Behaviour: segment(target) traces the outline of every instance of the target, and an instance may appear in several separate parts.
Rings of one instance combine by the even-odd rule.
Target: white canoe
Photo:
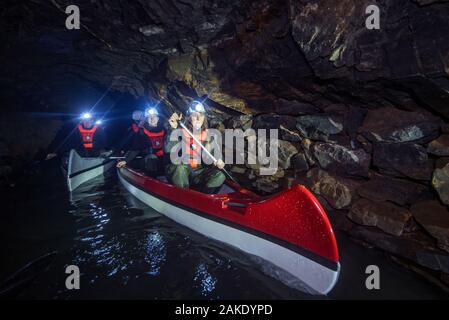
[[[103,174],[110,169],[115,166],[115,160],[102,158],[101,157],[95,158],[84,158],[79,155],[73,148],[70,152],[66,174],[69,191],[72,191],[84,183],[97,177]]]

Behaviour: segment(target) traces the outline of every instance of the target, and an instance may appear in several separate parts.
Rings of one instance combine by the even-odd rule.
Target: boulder
[[[396,176],[404,176],[419,180],[430,180],[433,168],[433,162],[429,159],[426,151],[422,146],[412,143],[399,143],[395,144],[389,143],[375,143],[373,150],[373,165],[379,168],[380,172]]]
[[[307,172],[308,185],[313,192],[324,197],[334,209],[341,209],[349,206],[353,200],[353,198],[356,194],[356,189],[359,184],[359,182],[332,175],[325,171],[315,168]]]
[[[361,149],[352,150],[338,144],[324,143],[319,142],[314,144],[313,149],[313,153],[319,164],[323,168],[329,170],[334,170],[341,173],[345,173],[349,175],[368,176],[368,173],[371,160],[371,156]]]
[[[358,130],[362,125],[367,112],[366,109],[348,105],[340,104],[334,104],[325,108],[325,113],[331,117],[334,121],[342,123],[344,130],[348,135],[352,137],[356,136]]]
[[[437,192],[441,200],[444,204],[449,205],[449,164],[446,164],[443,168],[439,169],[438,168],[434,171],[432,179],[432,185],[433,187]]]
[[[437,118],[431,115],[419,112],[415,112],[405,111],[390,107],[370,110],[367,115],[360,131],[370,140],[376,142],[427,142],[432,140],[437,137],[439,132],[440,122]]]
[[[449,156],[449,134],[444,134],[446,135],[442,135],[438,138],[429,143],[427,150],[428,153],[439,156]]]
[[[298,153],[298,149],[291,142],[282,140],[279,140],[278,157],[278,164],[282,169],[286,169],[290,167],[291,165],[291,159],[294,155]]]
[[[362,225],[377,227],[387,233],[392,235],[399,236],[402,234],[411,216],[410,212],[403,208],[388,202],[379,202],[366,199],[360,199],[355,203],[353,204],[348,215],[349,218],[355,222]]]
[[[390,201],[402,206],[409,205],[416,202],[430,198],[431,196],[429,188],[418,183],[406,180],[392,178],[375,174],[370,180],[362,184],[357,190],[358,193],[361,197],[375,201]]]
[[[301,152],[296,154],[291,158],[291,165],[293,169],[297,172],[305,172],[309,170],[309,167],[305,154]]]
[[[301,116],[297,118],[297,122],[296,127],[302,135],[310,139],[315,140],[329,141],[332,135],[340,134],[343,130],[343,124],[334,120],[328,115],[321,114],[319,115],[313,115]]]
[[[229,118],[225,123],[227,128],[234,129],[241,129],[244,131],[252,127],[252,123],[253,119],[252,115],[239,115],[241,116],[233,117]]]
[[[252,183],[252,186],[259,192],[263,194],[270,194],[275,192],[279,190],[280,186],[277,180],[278,179],[275,179],[271,176],[263,176],[265,177],[260,177],[256,179],[256,181]]]
[[[433,200],[430,200],[417,203],[411,207],[411,213],[418,223],[434,237],[438,240],[438,246],[442,249],[449,252],[449,214],[448,209],[437,201]]]
[[[280,125],[280,127],[281,139],[284,140],[292,142],[301,142],[303,138],[302,137],[300,134],[292,130],[290,130],[284,126],[282,125]]]
[[[316,163],[312,153],[312,148],[313,144],[312,141],[306,138],[301,141],[301,145],[304,151],[304,154],[310,166],[314,166]]]

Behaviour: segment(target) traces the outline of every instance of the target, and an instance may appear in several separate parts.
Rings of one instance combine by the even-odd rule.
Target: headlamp
[[[147,108],[145,112],[146,116],[156,115],[157,117],[158,113],[157,109],[153,108]]]
[[[203,104],[201,102],[195,101],[194,101],[188,111],[189,111],[189,113],[197,112],[201,113],[205,113],[206,111]]]
[[[90,113],[86,112],[87,113],[83,113],[81,116],[81,117],[83,120],[87,120],[92,118],[92,115]]]

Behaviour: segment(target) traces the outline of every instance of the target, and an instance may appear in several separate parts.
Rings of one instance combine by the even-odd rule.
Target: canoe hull
[[[71,150],[70,152],[67,171],[66,170],[67,183],[69,191],[73,191],[77,188],[84,183],[97,177],[102,175],[109,170],[114,167],[115,161],[111,160],[106,160],[102,158],[81,158],[75,150]]]
[[[210,238],[217,240],[237,248],[251,255],[261,258],[282,271],[271,274],[289,286],[314,294],[327,294],[336,284],[340,270],[339,262],[328,265],[324,265],[308,257],[299,250],[279,244],[269,238],[233,223],[224,223],[208,215],[175,203],[134,183],[119,172],[119,178],[124,187],[132,194],[141,201],[174,221]]]

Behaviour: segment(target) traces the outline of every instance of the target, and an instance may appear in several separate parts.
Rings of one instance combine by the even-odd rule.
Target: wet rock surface
[[[353,201],[353,199],[356,195],[356,189],[358,185],[358,182],[336,176],[327,172],[316,168],[311,170],[307,173],[308,185],[313,192],[325,198],[333,208],[338,209],[347,208]]]
[[[429,144],[427,149],[428,153],[438,156],[449,156],[449,135],[447,134],[443,134],[445,135],[441,135],[438,139],[434,140],[430,143]]]
[[[371,158],[363,149],[358,149],[352,150],[340,145],[327,143],[316,143],[313,147],[313,153],[319,164],[322,168],[344,173],[351,175],[368,176],[368,174]]]
[[[361,199],[353,204],[348,215],[350,219],[359,224],[367,226],[375,226],[387,233],[397,236],[401,235],[405,227],[411,216],[410,212],[405,209],[391,203],[373,201],[366,199]]]
[[[439,119],[429,114],[425,114],[418,112],[405,111],[394,108],[387,107],[369,111],[366,117],[363,125],[360,130],[369,141],[378,142],[427,142],[438,136],[439,130]]]
[[[374,144],[373,157],[373,165],[379,168],[380,172],[390,175],[407,177],[418,180],[430,180],[433,169],[433,163],[429,158],[425,148],[420,145],[412,143],[393,144],[387,143],[379,143]]]
[[[449,252],[449,212],[445,206],[441,205],[438,201],[434,201],[430,200],[430,201],[421,202],[416,204],[411,207],[411,212],[413,216],[432,236],[438,240],[438,246],[448,252]]]
[[[444,204],[449,205],[449,164],[446,164],[443,168],[439,169],[438,168],[434,170],[432,181],[432,185],[437,192],[441,200]]]
[[[343,131],[343,125],[340,123],[333,120],[330,116],[322,115],[311,115],[309,116],[304,116],[298,117],[296,127],[304,137],[315,140],[329,141],[333,135],[335,135]]]
[[[406,206],[424,199],[433,197],[432,196],[429,188],[421,184],[401,179],[397,179],[379,175],[373,175],[370,180],[362,184],[357,190],[358,194],[362,197],[375,201],[389,201],[397,204],[401,206]]]

